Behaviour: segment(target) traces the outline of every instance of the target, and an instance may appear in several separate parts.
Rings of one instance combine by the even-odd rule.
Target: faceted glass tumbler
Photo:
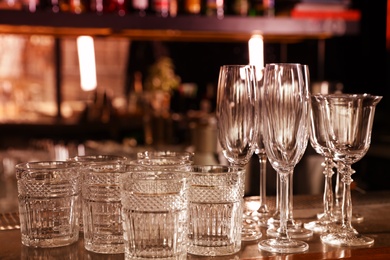
[[[33,162],[23,163],[16,165],[16,176],[17,180],[19,208],[22,244],[26,246],[47,248],[65,246],[76,242],[79,238],[79,227],[78,222],[80,191],[80,177],[75,172],[74,164],[69,162],[57,161],[43,161],[41,162]]]
[[[125,259],[168,259],[173,260],[186,259],[187,253],[187,232],[188,188],[188,172],[181,170],[160,170],[151,168],[140,170],[136,170],[137,168],[128,168],[127,172],[121,175],[121,196],[125,246]]]
[[[244,178],[245,172],[243,168],[231,166],[199,166],[194,165],[190,171],[191,175],[189,194],[189,217],[188,224],[189,240],[188,253],[196,255],[209,256],[215,256],[230,255],[238,252],[241,248],[241,240],[244,187]]]

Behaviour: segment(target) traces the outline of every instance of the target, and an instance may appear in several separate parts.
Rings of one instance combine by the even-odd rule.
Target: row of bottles
[[[104,13],[116,13],[122,16],[129,14],[133,14],[141,16],[151,15],[155,15],[163,17],[174,17],[178,15],[191,15],[214,16],[222,18],[226,15],[253,16],[274,16],[275,3],[274,0],[0,0],[0,9],[8,9],[25,10],[29,12],[43,11],[60,12],[69,12],[78,14],[87,12]]]

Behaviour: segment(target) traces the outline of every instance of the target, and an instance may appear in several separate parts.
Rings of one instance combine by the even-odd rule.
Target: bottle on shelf
[[[162,17],[168,17],[169,15],[170,4],[170,0],[151,0],[151,9],[153,13],[157,16]]]
[[[129,3],[130,3],[129,7],[130,13],[138,15],[142,17],[146,16],[149,12],[149,1],[147,0],[130,0]]]
[[[41,9],[43,5],[42,4],[40,0],[22,0],[22,10],[24,10],[30,12],[35,12],[40,9]]]
[[[108,13],[116,13],[122,16],[126,14],[127,9],[126,6],[126,0],[91,0],[90,6],[90,10],[99,14]],[[78,0],[72,0],[75,1],[80,1]]]
[[[214,16],[218,18],[218,19],[222,19],[224,16],[225,3],[223,2],[226,0],[203,0],[204,2],[203,6],[203,10],[202,14],[206,16]]]
[[[273,17],[275,13],[275,0],[250,0],[249,16],[256,16]]]
[[[226,15],[247,16],[248,16],[249,10],[249,0],[225,0],[225,9]]]
[[[200,0],[184,0],[183,3],[183,14],[190,15],[200,15],[201,13],[201,9],[202,1]]]

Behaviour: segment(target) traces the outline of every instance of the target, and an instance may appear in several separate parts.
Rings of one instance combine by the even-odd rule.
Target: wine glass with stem
[[[292,174],[288,177],[290,178],[289,183],[289,210],[287,214],[287,230],[291,238],[299,238],[297,239],[309,238],[313,236],[313,231],[305,228],[302,225],[302,221],[294,219],[293,214],[293,176]],[[278,229],[280,225],[280,213],[279,208],[281,207],[277,204],[280,202],[280,179],[277,175],[276,188],[276,210],[272,216],[268,220],[268,224],[267,235],[273,237],[277,237],[279,234]],[[310,78],[310,74],[308,65],[300,64],[301,68],[303,77],[304,84],[306,88],[309,94]],[[310,105],[310,99],[309,101],[309,107]]]
[[[254,153],[257,155],[259,162],[259,197],[255,196],[245,198],[245,202],[244,217],[249,218],[255,219],[260,227],[268,227],[269,209],[267,204],[266,191],[266,180],[267,158],[264,147],[263,143],[262,126],[261,107],[263,92],[263,68],[256,67],[257,88],[255,89],[256,93],[255,98],[256,96],[255,104],[257,108],[257,115],[256,122],[257,134],[254,139],[255,145],[255,149]]]
[[[321,235],[321,241],[326,244],[338,246],[350,246],[357,247],[370,246],[374,243],[374,239],[360,234],[352,225],[352,208],[351,191],[350,186],[353,181],[351,177],[354,171],[351,166],[362,158],[367,152],[370,146],[372,128],[376,106],[382,98],[381,96],[376,96],[368,94],[332,94],[328,95],[314,95],[320,99],[323,107],[322,111],[325,119],[326,139],[327,144],[335,155],[335,161],[339,162],[339,170],[342,177],[343,187],[343,196],[341,208],[341,225],[336,228],[331,229],[329,233]]]
[[[224,65],[220,67],[218,83],[216,111],[217,125],[217,132],[219,141],[223,154],[228,161],[230,165],[245,167],[253,155],[255,149],[254,140],[257,133],[256,125],[257,109],[254,103],[256,99],[256,88],[257,83],[255,66],[251,65]],[[241,237],[242,241],[251,241],[261,238],[262,234],[255,220],[243,211],[243,221]]]
[[[294,253],[307,251],[309,247],[306,242],[291,238],[288,231],[287,222],[290,211],[290,196],[293,194],[290,191],[290,178],[293,173],[295,167],[302,157],[306,149],[308,141],[308,128],[309,94],[308,87],[305,83],[304,68],[301,64],[291,63],[276,63],[266,65],[264,73],[264,101],[262,106],[264,145],[268,160],[276,171],[279,177],[279,200],[280,224],[277,230],[277,236],[263,240],[258,243],[258,249],[266,251],[280,253]]]
[[[335,220],[333,214],[333,201],[334,197],[332,183],[332,177],[334,173],[333,169],[335,165],[333,159],[333,154],[331,150],[327,145],[326,140],[325,124],[320,101],[315,96],[311,96],[310,122],[309,135],[310,144],[318,154],[324,157],[324,161],[322,165],[324,169],[323,173],[325,178],[324,182],[323,203],[323,212],[317,219],[304,224],[304,228],[311,230],[316,233],[324,233],[328,231],[331,225]]]
[[[340,171],[336,171],[336,175],[334,189],[334,193],[330,194],[328,193],[331,191],[327,191],[328,187],[325,187],[324,192],[324,197],[326,193],[329,196],[333,196],[333,203],[329,202],[329,207],[332,207],[332,216],[335,222],[341,220],[341,207],[343,190],[343,184],[341,180],[341,176]],[[319,83],[313,84],[311,90],[312,94],[341,94],[343,90],[343,84],[339,82],[332,82],[324,81]],[[353,212],[352,217],[352,222],[359,223],[364,220],[364,216],[357,212]],[[324,217],[325,211],[317,213],[317,220],[323,220],[329,217],[325,216]],[[342,166],[341,162],[335,163],[333,161],[333,168],[343,167]],[[326,186],[332,187],[332,180],[324,180],[330,183]],[[313,97],[312,102],[316,102]],[[305,227],[311,229],[310,226]],[[318,150],[317,153],[322,154],[318,152]]]

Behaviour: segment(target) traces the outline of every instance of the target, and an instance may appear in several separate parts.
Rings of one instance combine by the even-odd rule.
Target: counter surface
[[[244,242],[241,251],[235,255],[220,257],[213,257],[214,260],[223,259],[286,259],[290,260],[305,259],[390,259],[390,191],[379,191],[362,194],[358,193],[352,194],[354,212],[359,213],[364,216],[364,221],[360,223],[353,223],[354,228],[360,233],[375,239],[374,245],[368,248],[333,247],[322,244],[317,233],[311,238],[305,240],[309,245],[309,251],[305,253],[293,254],[274,254],[257,250],[257,241],[251,242]],[[124,259],[124,254],[112,255],[102,255],[89,252],[85,250],[82,238],[75,244],[65,247],[49,249],[41,249],[29,248],[21,245],[21,238],[19,229],[0,231],[0,259],[110,259]],[[317,213],[322,211],[322,196],[318,195],[294,195],[294,218],[303,222],[312,221]],[[212,259],[207,257],[202,257],[189,255],[187,259]],[[274,197],[269,197],[268,201],[270,205],[274,205]],[[265,234],[266,230],[263,228],[263,239],[268,237]]]

